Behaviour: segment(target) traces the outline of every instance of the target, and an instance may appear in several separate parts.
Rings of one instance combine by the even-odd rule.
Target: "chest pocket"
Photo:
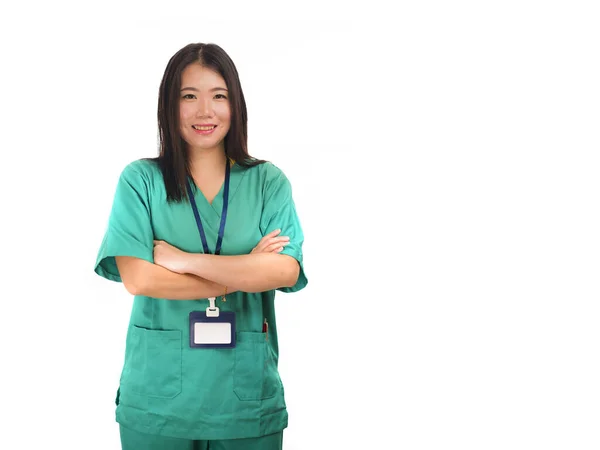
[[[233,385],[236,396],[242,401],[263,400],[273,397],[282,391],[282,385],[277,368],[274,352],[268,342],[264,333],[254,332],[238,332],[236,338]]]

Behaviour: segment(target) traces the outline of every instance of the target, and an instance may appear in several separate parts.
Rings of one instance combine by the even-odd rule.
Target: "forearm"
[[[131,294],[173,300],[192,300],[218,296],[224,294],[225,286],[191,274],[180,274],[172,272],[158,265],[137,258],[128,258],[123,261],[121,257],[117,257],[117,262],[126,288]],[[232,288],[228,288],[228,292],[232,292]]]
[[[141,295],[157,298],[162,298],[174,300],[189,300],[200,299],[219,296],[224,294],[225,290],[225,286],[192,274],[180,274],[174,273],[157,265],[153,265],[157,270],[151,270],[142,286],[142,290]],[[231,288],[227,292],[232,293]]]
[[[247,292],[262,292],[282,287],[289,287],[294,285],[299,276],[299,266],[296,260],[291,256],[271,253],[258,253],[246,255],[230,256],[203,254],[191,254],[187,263],[185,272],[204,278],[220,285],[227,286],[232,289]]]

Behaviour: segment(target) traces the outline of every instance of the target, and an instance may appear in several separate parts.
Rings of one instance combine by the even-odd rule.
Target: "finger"
[[[268,236],[268,235],[264,237],[263,237],[258,243],[255,248],[260,251],[260,250],[264,249],[264,247],[270,243],[274,238]]]
[[[283,250],[284,246],[288,244],[286,243],[273,243],[265,248],[264,252],[274,252]]]
[[[270,245],[269,245],[264,248],[264,252],[267,253],[272,252],[281,246],[278,244],[272,244]]]
[[[265,242],[261,241],[256,246],[254,250],[256,252],[262,252],[267,245]]]
[[[265,243],[262,241],[261,240],[258,244],[257,243],[255,248],[254,246],[254,252],[261,252],[265,246]]]
[[[264,238],[268,238],[276,236],[281,232],[281,229],[276,229],[264,236]]]
[[[281,230],[277,229],[266,235],[262,238],[252,252],[256,253],[260,252],[267,251],[266,246],[273,244],[271,243],[289,241],[289,237],[285,236],[280,236],[276,237],[277,234],[281,232]]]
[[[283,236],[271,237],[265,236],[262,240],[262,241],[272,243],[272,242],[281,241],[285,241],[289,240],[289,237],[287,236]]]
[[[289,242],[289,238],[287,237],[278,237],[276,238],[272,238],[265,242],[265,246],[269,246],[275,244],[283,245],[287,245]]]

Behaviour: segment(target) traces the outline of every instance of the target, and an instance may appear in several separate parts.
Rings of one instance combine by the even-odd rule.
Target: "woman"
[[[158,112],[161,151],[157,158],[134,161],[123,170],[119,180],[106,234],[99,251],[95,272],[112,281],[121,281],[134,299],[127,336],[125,359],[117,397],[116,419],[120,426],[122,449],[282,449],[282,431],[288,424],[282,384],[277,370],[278,346],[274,306],[275,289],[294,293],[308,284],[302,266],[303,235],[292,197],[290,183],[280,169],[270,163],[249,157],[247,149],[247,117],[246,106],[235,64],[219,46],[212,44],[189,44],[170,59],[160,86]]]

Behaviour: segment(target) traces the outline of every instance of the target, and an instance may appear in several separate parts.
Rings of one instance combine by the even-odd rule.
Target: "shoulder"
[[[157,162],[151,159],[140,159],[128,163],[122,170],[118,180],[117,191],[117,195],[131,195],[133,191],[141,199],[147,201],[157,196],[164,197],[164,183],[161,170]]]
[[[272,162],[266,162],[253,167],[252,169],[256,170],[265,201],[276,201],[287,202],[292,196],[292,187],[288,178],[282,169]]]
[[[258,178],[264,187],[273,186],[289,185],[289,181],[282,169],[270,161],[265,162],[249,168],[242,168],[245,170],[253,177]]]
[[[266,179],[270,180],[287,179],[283,170],[271,162],[267,162],[262,164]]]
[[[152,159],[138,159],[127,164],[122,171],[122,175],[137,175],[153,177],[158,173],[160,174],[160,169],[156,160]]]
[[[133,184],[145,184],[147,185],[152,184],[157,177],[163,178],[157,162],[153,159],[139,159],[134,161],[133,161],[126,165],[121,172],[120,179]]]

